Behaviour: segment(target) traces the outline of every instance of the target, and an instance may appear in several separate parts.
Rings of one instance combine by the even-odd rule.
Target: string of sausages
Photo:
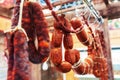
[[[70,23],[65,21],[66,20],[61,19],[62,16],[57,16],[56,12],[53,9],[53,7],[49,0],[45,0],[46,3],[48,7],[51,11],[51,15],[52,14],[56,21],[55,23],[54,21],[54,32],[53,32],[51,44],[53,49],[52,49],[50,54],[50,58],[52,62],[58,70],[64,73],[67,72],[69,72],[71,68],[77,73],[78,74],[86,74],[91,73],[95,75],[97,77],[101,78],[101,80],[108,80],[107,74],[108,76],[107,69],[107,62],[106,58],[104,58],[102,50],[101,42],[103,41],[100,41],[100,37],[95,35],[94,34],[91,28],[87,22],[87,21],[83,15],[82,16],[85,24],[90,32],[91,33],[87,33],[84,27],[84,25],[79,17],[75,17],[72,19],[71,19]],[[73,48],[73,44],[72,37],[70,33],[75,33],[78,39],[83,45],[88,46],[88,57],[84,59],[83,63],[80,59],[80,54],[78,50],[71,49]],[[65,51],[65,59],[64,64],[62,66],[63,68],[61,68],[61,65],[63,63],[62,59],[62,55],[61,46],[62,40],[64,45]],[[75,30],[67,32],[68,29],[71,30],[71,26]],[[73,67],[70,67],[69,62],[72,66]],[[69,24],[68,26],[65,24]],[[98,33],[94,33],[97,34],[98,36]],[[105,73],[106,75],[102,74]],[[64,66],[65,65],[66,65],[66,69],[65,66]],[[63,38],[61,37],[64,36]],[[98,40],[95,39],[97,38]],[[57,59],[55,58],[58,57]],[[63,27],[65,28],[62,28]],[[90,39],[91,38],[93,39]]]
[[[77,18],[72,19],[70,23],[67,19],[66,19],[64,15],[59,16],[58,17],[54,11],[55,15],[53,13],[52,14],[54,17],[56,21],[54,23],[54,32],[53,32],[51,44],[53,49],[51,51],[50,56],[51,54],[50,59],[55,66],[59,71],[64,72],[62,73],[69,72],[73,67],[74,71],[78,71],[78,73],[82,74],[83,72],[83,75],[85,71],[84,69],[80,68],[80,69],[84,70],[80,73],[80,70],[76,70],[79,69],[82,65],[85,69],[92,66],[89,64],[92,64],[93,60],[92,62],[91,57],[89,61],[89,58],[86,58],[85,60],[85,65],[84,63],[84,62],[80,65],[76,65],[76,63],[78,64],[82,63],[80,61],[80,54],[78,50],[74,49],[72,49],[73,47],[73,41],[72,36],[70,32],[69,33],[67,32],[62,28],[59,28],[63,26],[67,29],[71,29],[71,26],[74,28],[72,29],[79,30],[75,32],[77,36],[80,41],[81,42],[85,45],[87,46],[90,45],[90,42],[88,38],[87,34],[84,29],[82,25],[80,20]],[[62,40],[64,45],[65,50],[65,54],[64,52],[65,57],[65,61],[63,61],[62,60],[62,55],[61,46]],[[51,11],[51,12],[53,12],[52,7],[52,5],[51,5],[49,0],[45,0],[48,6]],[[58,57],[57,59],[54,57]],[[64,66],[62,63],[64,62]],[[65,25],[60,25],[63,24]],[[89,62],[91,63],[87,63],[88,62]],[[57,20],[56,18],[57,16]],[[58,59],[59,57],[59,61]],[[84,65],[86,66],[83,66],[83,65]],[[66,65],[66,69],[65,67]],[[61,65],[62,64],[62,67]],[[69,65],[70,64],[72,65]]]

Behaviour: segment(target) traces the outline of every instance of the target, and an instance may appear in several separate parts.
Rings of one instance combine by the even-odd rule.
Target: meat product
[[[30,65],[28,57],[28,49],[27,40],[26,36],[22,30],[16,30],[14,33],[14,38],[13,39],[14,43],[13,41],[14,51],[14,64],[13,73],[14,79],[12,80],[30,80]]]
[[[70,62],[72,66],[73,65],[78,62],[80,58],[80,54],[78,50],[74,49],[73,50],[69,49],[65,51],[65,60],[69,62],[69,64]]]
[[[70,71],[72,67],[70,63],[66,61],[62,61],[60,65],[56,66],[55,66],[57,70],[63,73],[66,73]]]
[[[52,48],[57,47],[61,47],[62,42],[63,32],[62,31],[58,29],[54,29],[54,32],[52,34],[51,46]]]
[[[72,49],[73,47],[73,39],[71,34],[69,33],[65,34],[64,35],[63,42],[65,50],[66,49]]]
[[[55,66],[57,66],[61,64],[62,62],[62,52],[61,48],[53,48],[55,49],[51,49],[50,55],[50,59]]]
[[[82,44],[86,46],[90,45],[90,43],[88,35],[85,30],[81,22],[80,18],[75,18],[77,17],[73,18],[71,21],[71,24],[74,29],[76,29],[81,28],[79,29],[81,30],[76,33],[77,37]]]
[[[47,60],[47,59],[49,55],[49,50],[50,52],[49,47],[50,47],[49,44],[49,40],[48,29],[48,25],[46,20],[42,11],[42,8],[40,4],[35,2],[25,2],[24,5],[23,9],[23,13],[22,26],[25,30],[29,39],[28,43],[29,49],[29,59],[31,62],[36,64],[41,63]],[[37,41],[38,43],[36,48],[35,44],[35,39],[37,36]],[[37,48],[38,46],[38,50]]]

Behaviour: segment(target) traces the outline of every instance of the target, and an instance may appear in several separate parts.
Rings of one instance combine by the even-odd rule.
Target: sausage
[[[85,59],[82,63],[80,60],[78,64],[73,66],[73,69],[75,73],[84,75],[92,72],[90,71],[93,69],[93,65],[94,63],[92,57],[90,55],[86,58]]]
[[[41,63],[47,60],[48,56],[49,56],[50,48],[49,44],[50,40],[49,42],[48,26],[47,22],[42,11],[42,8],[40,4],[33,2],[30,3],[30,8],[32,11],[31,10],[32,14],[31,12],[32,16],[31,14],[33,20],[33,24],[35,25],[33,25],[35,29],[35,34],[37,38],[38,45],[38,49],[36,49],[34,41],[29,41],[29,51],[30,49],[29,59],[30,61],[36,64]]]
[[[69,33],[65,34],[64,35],[63,40],[64,48],[67,49],[72,49],[73,47],[73,39],[71,34]]]
[[[54,29],[54,32],[52,34],[51,46],[52,48],[57,47],[61,47],[63,34],[62,30],[56,29]]]
[[[61,48],[53,48],[52,50],[51,48],[50,55],[50,59],[52,63],[56,66],[60,65],[62,62],[62,52]]]
[[[47,59],[49,55],[49,38],[48,31],[47,27],[48,27],[47,23],[44,17],[44,14],[43,14],[41,6],[37,3],[32,3],[34,2],[25,1],[27,2],[24,2],[23,10],[22,23],[22,28],[24,28],[25,32],[26,32],[29,39],[28,43],[29,49],[29,59],[31,62],[36,64],[41,63],[47,60]],[[36,36],[37,36],[38,44],[37,43],[38,49],[36,48],[35,43]]]
[[[67,61],[62,61],[62,52],[61,48],[55,48],[51,49],[50,55],[50,59],[51,61],[54,65],[57,70],[63,73],[66,73],[70,71],[72,67],[72,65]]]
[[[14,76],[14,79],[12,80],[30,80],[30,65],[28,57],[29,53],[28,52],[28,47],[27,40],[26,36],[23,31],[19,29],[20,30],[16,30],[14,33],[14,38],[13,39],[14,43],[13,41],[14,51],[14,66],[13,71],[14,75],[13,73]]]
[[[69,62],[69,64],[70,62],[72,66],[73,65],[78,62],[80,58],[80,54],[78,50],[74,49],[73,50],[71,49],[67,49],[65,52],[65,60]]]
[[[13,80],[13,74],[14,60],[14,51],[13,40],[14,36],[13,32],[9,32],[5,33],[6,35],[7,43],[7,47],[9,55],[8,60],[8,67],[7,76],[7,80]]]
[[[94,60],[93,72],[94,76],[99,77],[100,79],[100,77],[104,76],[104,78],[108,77],[108,71],[107,60],[104,58],[102,58],[98,57],[97,59],[97,56]],[[103,74],[104,74],[105,75],[103,75]]]
[[[86,46],[90,45],[89,37],[88,36],[83,26],[82,25],[80,18],[76,18],[76,17],[72,19],[70,20],[72,21],[70,21],[73,28],[75,29],[80,28],[80,31],[76,33],[77,37],[82,44]]]
[[[54,67],[57,69],[57,70],[63,73],[66,73],[70,71],[72,67],[70,63],[66,61],[62,61],[60,65]]]

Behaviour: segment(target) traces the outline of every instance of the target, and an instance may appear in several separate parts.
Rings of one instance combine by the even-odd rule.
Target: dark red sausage
[[[14,79],[12,80],[30,80],[30,65],[28,57],[28,47],[27,40],[26,36],[22,30],[16,30],[14,34],[14,39],[13,37],[14,43],[13,41],[14,51],[14,70],[13,68],[14,75]]]
[[[47,59],[49,55],[50,50],[49,47],[49,38],[48,29],[48,25],[46,20],[42,11],[42,6],[41,8],[40,4],[31,2],[29,6],[31,10],[32,14],[31,12],[32,16],[31,14],[33,21],[34,22],[32,22],[36,33],[35,34],[37,38],[38,44],[38,49],[36,49],[35,44],[33,39],[33,41],[29,41],[29,47],[30,53],[29,57],[30,61],[37,64],[37,63],[41,63],[47,60]],[[31,33],[29,34],[33,34],[32,36],[34,36],[34,34],[33,35],[34,31],[33,30],[33,33]],[[29,35],[28,32],[27,34]]]

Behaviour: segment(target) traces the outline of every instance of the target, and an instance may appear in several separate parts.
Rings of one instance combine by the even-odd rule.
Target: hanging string
[[[23,28],[22,27],[22,16],[23,8],[24,0],[21,0],[20,7],[19,17],[18,24],[15,28],[14,31],[20,29],[22,30],[25,35],[27,39],[27,42],[29,40],[27,36],[27,34]]]
[[[20,7],[19,18],[17,27],[21,29],[22,17],[23,6],[24,0],[21,0]]]

